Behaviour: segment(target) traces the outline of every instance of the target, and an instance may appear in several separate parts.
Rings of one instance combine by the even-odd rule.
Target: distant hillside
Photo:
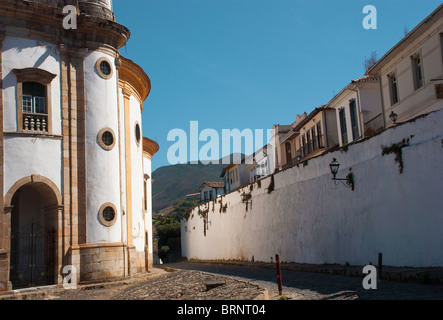
[[[212,164],[206,165],[200,164],[188,164],[167,166],[159,168],[153,172],[152,177],[154,179],[153,190],[153,211],[155,212],[174,204],[174,202],[180,199],[185,199],[188,194],[196,193],[203,182],[208,181],[223,181],[220,177],[222,170],[226,165],[221,164],[217,165]]]
[[[153,203],[152,207],[154,212],[168,207],[172,205],[178,200],[185,199],[188,194],[196,193],[203,182],[208,181],[215,182],[224,180],[220,176],[222,169],[228,165],[219,163],[221,164],[212,164],[204,165],[200,163],[198,164],[183,164],[160,167],[152,173],[152,178],[154,179],[152,199]]]

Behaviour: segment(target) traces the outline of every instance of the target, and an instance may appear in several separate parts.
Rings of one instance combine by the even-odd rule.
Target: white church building
[[[142,136],[142,119],[143,103],[151,91],[150,79],[138,65],[120,55],[118,50],[125,45],[130,36],[129,30],[115,21],[111,0],[0,0],[0,197],[0,292],[43,285],[62,284],[65,266],[75,272],[77,282],[127,276],[136,273],[149,271],[152,261],[151,161],[158,148],[158,143]],[[63,27],[63,8],[67,5],[76,6],[78,14],[78,28],[68,30]]]

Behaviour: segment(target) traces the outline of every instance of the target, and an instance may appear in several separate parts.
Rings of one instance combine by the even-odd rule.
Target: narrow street
[[[389,281],[378,281],[378,290],[365,290],[362,285],[363,278],[316,273],[282,270],[283,295],[290,299],[297,300],[321,300],[325,299],[338,300],[351,300],[355,299],[370,300],[443,300],[443,285],[426,285],[415,283],[405,283]],[[267,289],[270,300],[279,299],[277,282],[276,281],[276,270],[271,268],[262,268],[237,265],[212,264],[185,262],[178,262],[165,265],[171,268],[182,270],[196,270],[230,277],[240,280],[257,284],[261,287]]]
[[[10,296],[0,295],[0,299],[5,300],[142,300],[146,301],[203,300],[215,301],[220,300],[242,301],[261,300],[278,300],[282,297],[278,293],[276,270],[271,264],[249,263],[215,263],[189,262],[185,261],[155,266],[149,274],[142,274],[129,278],[100,283],[80,285],[77,290],[64,290],[60,288],[44,287],[18,291]],[[282,271],[283,290],[282,295],[289,300],[443,300],[443,284],[424,284],[409,282],[405,283],[396,281],[378,281],[378,290],[364,290],[362,283],[364,278],[313,272],[296,271],[285,268]],[[209,289],[210,284],[217,284]]]

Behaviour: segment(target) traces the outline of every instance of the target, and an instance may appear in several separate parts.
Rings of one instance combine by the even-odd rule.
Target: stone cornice
[[[119,70],[119,86],[123,88],[123,93],[126,94],[130,93],[136,97],[141,105],[141,109],[143,103],[149,95],[151,88],[151,83],[149,78],[140,66],[128,59],[121,56],[120,57],[121,64]]]
[[[54,79],[57,75],[51,73],[45,70],[37,68],[26,68],[22,69],[15,69],[11,70],[15,73],[18,82],[31,81],[42,83],[42,84],[47,85]]]
[[[149,155],[148,158],[152,159],[153,155],[158,152],[160,148],[157,142],[146,137],[143,137],[143,155]]]
[[[78,29],[74,30],[65,30],[63,27],[63,20],[65,16],[62,8],[48,6],[40,3],[27,2],[18,0],[0,0],[0,32],[3,31],[19,36],[37,38],[56,44],[63,44],[75,47],[85,47],[91,50],[96,50],[102,47],[107,47],[116,51],[126,44],[130,36],[130,31],[125,27],[113,21],[83,14],[78,15]]]

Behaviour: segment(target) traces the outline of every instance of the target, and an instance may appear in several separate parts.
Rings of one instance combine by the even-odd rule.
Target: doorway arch
[[[10,208],[9,228],[10,232],[9,281],[14,289],[56,284],[58,275],[57,269],[58,243],[58,236],[57,232],[59,223],[58,214],[62,199],[60,191],[52,181],[39,175],[32,175],[16,182],[5,196],[5,207]]]

